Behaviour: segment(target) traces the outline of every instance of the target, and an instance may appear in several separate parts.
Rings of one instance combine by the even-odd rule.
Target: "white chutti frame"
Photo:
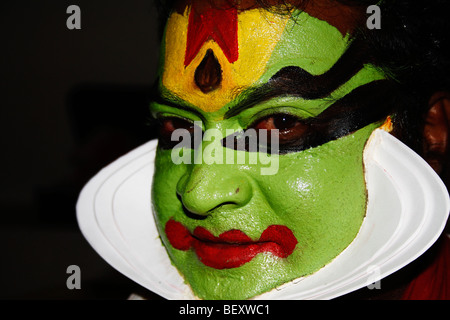
[[[359,233],[350,246],[329,264],[312,275],[295,280],[253,299],[331,299],[359,289],[383,278],[405,266],[426,251],[437,239],[445,226],[450,208],[449,196],[445,185],[425,161],[397,139],[378,128],[371,136],[364,155],[369,198],[367,214]],[[82,190],[77,205],[77,216],[80,229],[87,240],[102,258],[119,271],[142,286],[167,299],[195,299],[191,291],[169,259],[157,232],[151,207],[151,185],[157,141],[153,140],[143,145],[120,158],[99,172]]]

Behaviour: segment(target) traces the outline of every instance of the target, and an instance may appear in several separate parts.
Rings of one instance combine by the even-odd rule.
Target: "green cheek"
[[[359,229],[366,211],[366,192],[362,157],[365,137],[372,129],[366,128],[357,133],[329,143],[317,148],[307,150],[298,154],[289,154],[285,156],[292,158],[283,160],[277,179],[280,183],[269,185],[269,181],[259,183],[264,194],[270,206],[278,211],[282,215],[286,225],[293,230],[299,242],[297,249],[289,258],[293,265],[291,276],[298,275],[310,274],[326,264],[346,247],[355,237]]]
[[[238,165],[234,164],[210,165],[173,165],[170,156],[170,151],[158,150],[152,192],[157,224],[163,241],[174,264],[185,278],[197,296],[204,299],[245,299],[262,293],[299,277],[313,273],[328,263],[350,244],[358,232],[364,217],[367,200],[362,156],[365,143],[377,125],[373,124],[341,139],[302,152],[283,155],[279,157],[279,166],[277,174],[264,176],[260,174],[261,165]],[[196,226],[202,226],[216,235],[231,229],[240,229],[253,239],[257,239],[267,227],[274,224],[286,226],[292,230],[298,242],[294,251],[288,258],[279,258],[269,253],[258,254],[253,260],[237,268],[219,270],[205,266],[201,263],[192,249],[184,251],[174,249],[168,241],[164,232],[164,225],[171,217],[182,223],[192,231]],[[225,206],[216,210],[205,219],[197,220],[189,218],[183,211],[176,190],[184,190],[187,185],[191,191],[191,184],[195,179],[195,185],[202,190],[204,199],[213,197],[208,192],[225,190],[230,186],[219,183],[232,177],[243,179],[247,185],[241,192],[247,193],[248,201],[239,206]]]

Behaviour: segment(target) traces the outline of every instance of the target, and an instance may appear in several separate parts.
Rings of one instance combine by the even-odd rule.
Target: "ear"
[[[450,93],[444,92],[436,92],[431,98],[429,102],[429,110],[425,118],[425,122],[423,134],[424,139],[423,140],[424,158],[437,173],[441,175],[445,164],[448,148],[450,124]]]

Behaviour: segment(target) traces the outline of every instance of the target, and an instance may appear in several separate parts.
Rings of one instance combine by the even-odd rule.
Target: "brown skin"
[[[431,98],[429,104],[430,107],[426,117],[423,135],[424,139],[423,148],[423,157],[438,174],[441,174],[444,168],[448,152],[448,139],[450,127],[450,94],[446,92],[436,92]]]
[[[429,104],[430,108],[426,116],[423,134],[423,157],[430,165],[441,177],[446,185],[449,186],[450,184],[449,170],[448,166],[450,161],[449,156],[450,115],[450,92],[436,92],[430,99]],[[450,233],[450,220],[445,228],[445,232]]]

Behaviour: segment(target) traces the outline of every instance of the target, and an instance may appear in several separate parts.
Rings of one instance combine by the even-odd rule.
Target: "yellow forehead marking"
[[[238,60],[233,63],[229,62],[217,43],[212,40],[207,41],[199,51],[197,55],[187,67],[184,66],[189,16],[189,8],[182,14],[174,12],[170,17],[166,29],[164,62],[162,78],[162,84],[178,97],[196,106],[206,112],[213,112],[218,110],[235,98],[239,92],[256,83],[266,70],[266,65],[277,43],[280,39],[289,17],[274,14],[264,10],[252,9],[238,14],[238,39],[239,55]],[[196,85],[194,79],[195,70],[202,60],[208,49],[212,49],[222,68],[222,79],[221,86],[215,90],[205,94]]]

